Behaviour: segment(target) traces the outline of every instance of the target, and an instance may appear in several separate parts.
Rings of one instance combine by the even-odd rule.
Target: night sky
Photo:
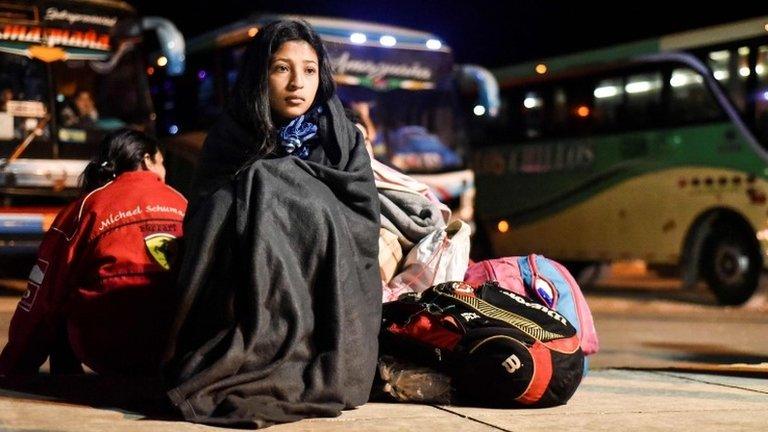
[[[159,0],[128,0],[143,15],[159,15],[171,19],[188,38],[258,12],[292,13],[342,17],[403,26],[435,33],[453,47],[457,62],[474,63],[494,67],[654,36],[758,16],[768,16],[768,1],[733,1],[687,2],[689,7],[680,7],[674,0],[633,2],[624,1],[606,2],[587,2],[534,0],[498,1],[477,0],[455,1],[383,0],[376,2],[362,0],[268,1],[222,0],[172,2]]]

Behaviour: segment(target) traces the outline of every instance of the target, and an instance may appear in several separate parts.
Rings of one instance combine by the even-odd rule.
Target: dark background
[[[159,15],[173,20],[187,38],[243,18],[251,13],[266,12],[306,14],[341,17],[409,27],[434,33],[451,46],[459,63],[474,63],[492,67],[624,42],[758,16],[768,16],[768,2],[759,0],[747,1],[714,0],[705,2],[649,1],[635,1],[593,2],[532,0],[502,1],[475,0],[457,1],[380,0],[375,2],[362,0],[288,0],[270,1],[216,0],[200,1],[128,0],[143,15]]]

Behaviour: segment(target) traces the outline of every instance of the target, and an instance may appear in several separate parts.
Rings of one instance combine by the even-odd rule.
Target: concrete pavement
[[[316,431],[548,431],[559,430],[596,432],[603,431],[763,431],[768,423],[768,379],[690,373],[628,370],[598,370],[590,373],[569,403],[565,406],[543,409],[511,409],[507,410],[424,405],[371,403],[333,419],[314,419],[268,428],[273,432]],[[83,398],[76,402],[58,399],[45,394],[0,389],[0,432],[29,431],[132,431],[214,431],[223,429],[181,422],[150,419],[124,407],[142,399],[140,386],[134,386],[131,397],[125,393],[120,407],[110,406],[111,397],[104,393],[108,389],[85,385],[78,390],[70,386],[69,393],[93,391],[90,402]],[[761,373],[768,377],[768,364]]]
[[[473,431],[648,431],[768,431],[768,288],[742,308],[724,308],[716,305],[706,289],[682,291],[676,281],[653,280],[641,275],[636,278],[609,279],[587,293],[601,340],[601,352],[591,359],[593,370],[567,405],[553,408],[504,410],[443,406],[371,403],[332,419],[315,419],[271,427],[269,431],[411,431],[428,432]],[[0,432],[11,431],[118,431],[214,431],[222,429],[162,419],[149,397],[156,384],[149,382],[105,382],[93,376],[52,378],[44,375],[22,382],[0,382]],[[4,345],[9,318],[19,296],[0,296],[0,346]]]

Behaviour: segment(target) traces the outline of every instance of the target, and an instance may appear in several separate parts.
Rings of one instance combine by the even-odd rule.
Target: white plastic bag
[[[436,230],[423,238],[408,254],[403,264],[403,269],[389,282],[385,296],[385,301],[395,300],[402,294],[406,292],[413,292],[420,293],[434,285],[449,281],[462,281],[467,270],[469,261],[471,227],[462,221],[456,220],[443,229]]]

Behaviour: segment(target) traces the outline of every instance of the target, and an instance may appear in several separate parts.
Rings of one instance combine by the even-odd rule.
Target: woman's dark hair
[[[86,193],[96,189],[109,182],[122,173],[137,170],[140,166],[145,155],[149,154],[153,161],[160,148],[157,140],[141,132],[132,129],[124,128],[110,133],[101,141],[97,153],[84,170],[80,179],[82,191]]]
[[[268,91],[268,79],[270,62],[273,55],[284,42],[302,40],[308,43],[316,52],[319,64],[319,84],[313,107],[326,103],[335,94],[335,85],[333,81],[330,60],[319,36],[309,24],[302,20],[283,20],[270,23],[261,29],[246,48],[228,109],[230,115],[257,138],[249,152],[252,156],[261,157],[272,152],[276,143],[277,130],[271,114]]]

